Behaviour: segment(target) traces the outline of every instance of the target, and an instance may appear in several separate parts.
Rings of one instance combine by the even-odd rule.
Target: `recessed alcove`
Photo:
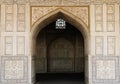
[[[54,21],[48,25],[40,31],[36,39],[36,50],[35,63],[36,81],[42,83],[43,80],[47,82],[49,80],[50,81],[56,80],[68,81],[68,82],[72,80],[75,81],[75,80],[79,82],[75,83],[82,82],[80,81],[84,82],[85,75],[85,61],[84,44],[84,39],[80,31],[72,25],[70,23],[66,22],[66,28],[64,29],[56,29],[55,21]]]

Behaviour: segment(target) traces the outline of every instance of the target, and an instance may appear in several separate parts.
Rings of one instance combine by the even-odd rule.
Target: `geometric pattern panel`
[[[1,82],[4,83],[8,84],[10,83],[14,84],[15,83],[19,84],[17,83],[27,83],[28,81],[28,60],[27,56],[2,56],[1,59]]]
[[[113,83],[111,84],[116,83],[118,83],[120,81],[119,76],[119,57],[115,56],[93,56],[92,67],[92,74],[93,82],[96,83],[103,83],[101,84],[106,83],[104,84],[109,83]]]

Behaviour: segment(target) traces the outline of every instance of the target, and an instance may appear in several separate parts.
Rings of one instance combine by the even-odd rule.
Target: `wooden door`
[[[74,48],[72,44],[73,43],[71,43],[67,40],[64,38],[60,38],[56,40],[51,43],[48,49],[48,72],[73,72],[74,70]]]

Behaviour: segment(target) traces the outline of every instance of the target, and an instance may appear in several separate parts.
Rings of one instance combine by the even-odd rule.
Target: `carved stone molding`
[[[61,7],[58,6],[54,7],[50,6],[44,7],[46,6],[32,6],[31,9],[31,26],[33,26],[37,21],[45,16],[46,16],[51,13],[54,12],[59,11],[57,12],[61,12],[61,10],[73,15],[77,18],[80,18],[78,19],[83,20],[81,21],[89,27],[89,6],[78,6],[74,7],[70,6],[71,7],[66,6],[68,7],[62,6],[63,7],[59,6]]]
[[[75,5],[88,4],[99,4],[108,3],[106,4],[110,3],[115,4],[113,3],[118,3],[119,5],[120,1],[120,0],[0,0],[1,4],[25,4],[29,3],[29,4],[33,5],[37,4],[35,5]]]

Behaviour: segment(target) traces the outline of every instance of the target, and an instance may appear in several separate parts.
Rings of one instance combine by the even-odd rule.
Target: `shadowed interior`
[[[54,22],[48,25],[40,31],[40,32],[37,37],[37,41],[36,46],[37,46],[36,51],[36,59],[35,63],[36,69],[36,78],[37,82],[41,82],[46,80],[46,82],[49,81],[62,81],[60,80],[67,81],[76,81],[83,82],[84,80],[84,45],[84,40],[82,35],[75,27],[70,24],[66,22],[66,29],[56,29],[55,26],[55,20]]]

